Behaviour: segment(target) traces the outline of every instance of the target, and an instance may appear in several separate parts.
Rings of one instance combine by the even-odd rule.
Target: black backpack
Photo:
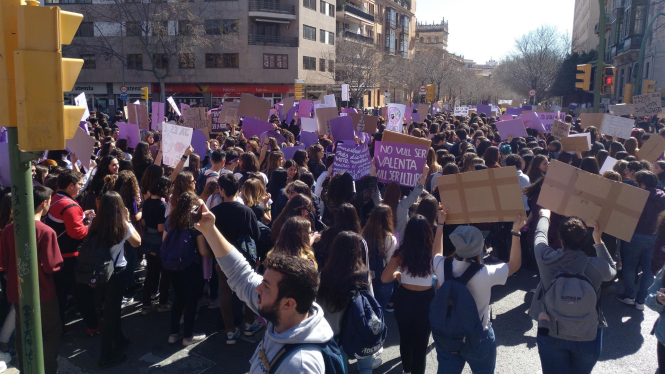
[[[295,350],[310,347],[317,348],[322,354],[325,365],[325,374],[342,374],[346,373],[345,369],[344,360],[340,349],[333,338],[328,341],[329,342],[322,343],[285,344],[283,348],[278,353],[269,364],[267,374],[275,373],[280,364]]]
[[[79,251],[78,261],[75,270],[75,278],[78,283],[99,285],[107,283],[115,271],[115,266],[122,252],[119,252],[115,259],[111,256],[110,247],[99,245],[96,237],[87,237]]]
[[[196,185],[196,194],[200,196],[205,188],[205,187],[207,183],[207,179],[212,177],[217,178],[219,177],[219,173],[212,171],[206,175],[205,173],[201,173],[197,179],[195,183]]]

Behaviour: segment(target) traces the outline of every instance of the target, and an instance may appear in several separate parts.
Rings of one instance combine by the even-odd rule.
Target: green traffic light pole
[[[18,128],[8,126],[7,131],[9,153],[15,244],[19,292],[19,308],[16,312],[20,317],[20,328],[22,347],[22,373],[44,374],[44,367],[41,315],[36,237],[34,214],[34,204],[31,168],[30,162],[39,156],[35,153],[20,151],[18,145]]]
[[[653,16],[645,30],[642,41],[637,64],[636,85],[635,83],[634,88],[633,95],[639,95],[642,93],[643,75],[643,71],[644,57],[646,45],[653,25],[656,20],[659,16],[665,16],[665,13],[661,12]]]
[[[596,113],[600,112],[600,101],[602,93],[602,73],[605,66],[604,62],[605,46],[605,27],[606,19],[605,0],[599,0],[600,17],[599,20],[599,34],[598,55],[597,64],[594,82],[594,100],[593,104],[594,112]]]

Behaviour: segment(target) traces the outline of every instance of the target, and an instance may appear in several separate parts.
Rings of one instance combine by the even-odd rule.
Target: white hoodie
[[[281,333],[276,333],[272,324],[268,325],[265,335],[250,360],[250,374],[267,373],[258,353],[264,348],[267,360],[271,362],[285,344],[314,343],[324,343],[333,338],[333,331],[324,317],[323,310],[318,304],[314,303],[307,319],[295,326]],[[216,260],[227,277],[229,286],[248,307],[258,314],[258,295],[254,289],[262,282],[263,277],[254,272],[244,257],[237,249],[225,256]],[[285,358],[274,373],[279,374],[306,373],[325,373],[325,364],[320,350],[316,348],[306,347],[292,351],[289,357]]]

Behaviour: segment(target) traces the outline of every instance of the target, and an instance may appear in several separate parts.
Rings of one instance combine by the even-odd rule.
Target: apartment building
[[[47,5],[57,5],[65,10],[84,14],[84,19],[71,47],[63,51],[66,56],[82,58],[85,63],[74,90],[65,95],[67,101],[82,92],[86,92],[90,107],[112,111],[139,97],[141,87],[149,86],[152,99],[158,100],[162,86],[153,71],[170,73],[163,79],[166,95],[186,104],[213,107],[247,93],[254,94],[278,103],[284,96],[293,96],[295,80],[304,80],[306,94],[318,98],[333,81],[336,28],[335,4],[321,0],[191,0],[187,1],[155,0],[41,0]],[[161,48],[156,40],[166,40]],[[192,47],[192,39],[200,42]],[[143,45],[153,43],[150,48]]]
[[[443,19],[439,22],[434,22],[430,23],[418,22],[416,26],[416,32],[415,36],[416,40],[415,47],[415,53],[434,50],[439,51],[443,54],[443,52],[447,51],[448,45],[448,22]]]
[[[596,0],[575,0],[574,16],[572,38],[572,51],[581,53],[596,49],[599,41],[597,26],[600,12],[599,2]]]

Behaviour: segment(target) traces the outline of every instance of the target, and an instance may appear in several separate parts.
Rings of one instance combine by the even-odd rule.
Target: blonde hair
[[[266,195],[266,189],[263,181],[257,178],[248,178],[243,184],[241,188],[242,199],[247,207],[252,207],[260,204],[262,200]],[[262,217],[256,217],[260,219]]]

